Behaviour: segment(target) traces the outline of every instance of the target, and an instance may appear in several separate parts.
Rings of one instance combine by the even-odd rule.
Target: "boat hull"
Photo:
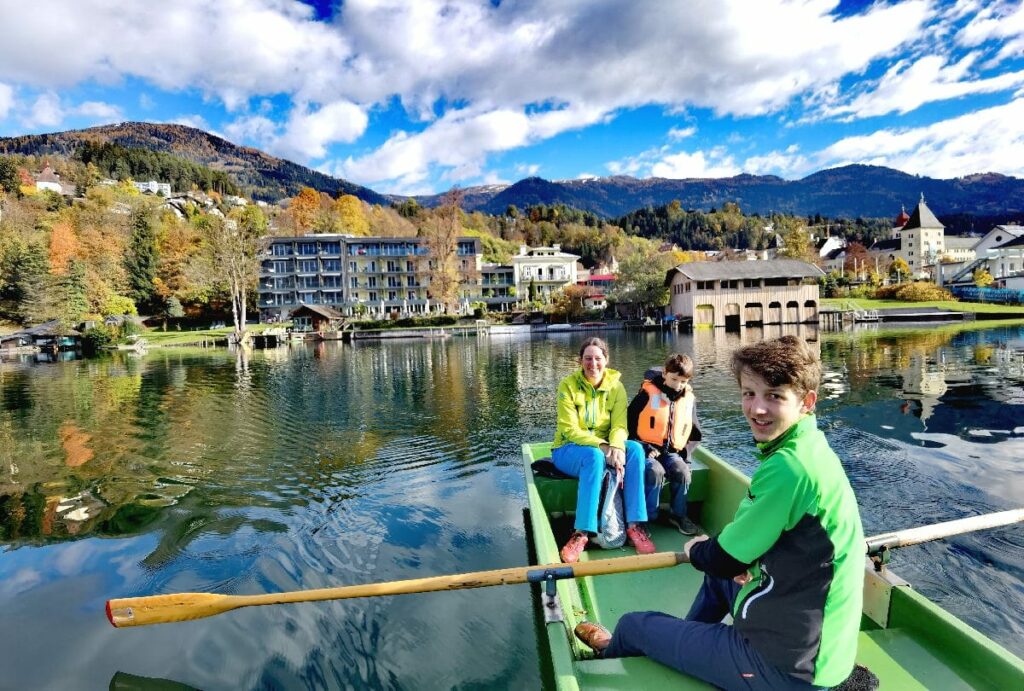
[[[997,689],[1024,688],[1024,662],[912,589],[906,582],[887,570],[879,574],[865,558],[865,600],[857,659],[880,678],[883,689]],[[645,658],[594,659],[590,650],[573,639],[572,630],[583,619],[597,620],[611,628],[626,611],[657,610],[683,617],[702,581],[702,575],[687,564],[669,569],[558,581],[556,587],[562,619],[539,624],[550,659],[543,670],[546,687],[561,689],[628,689],[647,688],[710,689],[708,685]],[[529,506],[527,515],[536,564],[559,562],[558,547],[571,530],[577,482],[534,477],[529,464],[550,455],[550,444],[523,444],[523,458]],[[707,533],[716,534],[730,521],[749,486],[749,478],[701,446],[693,457],[693,481],[689,493],[691,515]],[[687,538],[663,526],[651,525],[651,533],[659,551],[678,551]],[[583,560],[632,555],[634,550],[627,547],[617,550],[586,550]]]

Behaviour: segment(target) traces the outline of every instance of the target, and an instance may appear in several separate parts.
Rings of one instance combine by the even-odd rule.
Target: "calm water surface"
[[[200,590],[242,594],[364,583],[527,564],[519,444],[552,437],[555,385],[572,367],[578,334],[531,339],[457,338],[433,343],[333,344],[255,352],[245,361],[228,352],[160,351],[146,356],[41,364],[13,359],[0,366],[0,688],[139,688],[140,677],[206,689],[399,688],[538,688],[537,639],[527,586],[249,609],[186,623],[115,631],[102,614],[106,598]],[[869,534],[1023,505],[1024,496],[1024,325],[991,328],[939,327],[807,335],[818,339],[826,370],[819,420],[848,469]],[[970,535],[904,550],[895,555],[895,569],[923,592],[1018,654],[1024,655],[1024,528]],[[614,366],[632,391],[647,368],[675,349],[695,356],[699,411],[709,446],[748,473],[754,470],[750,439],[727,368],[730,351],[762,334],[752,329],[743,336],[706,331],[688,335],[608,333]]]

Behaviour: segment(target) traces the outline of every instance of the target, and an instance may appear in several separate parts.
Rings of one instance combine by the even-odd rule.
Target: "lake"
[[[116,630],[102,613],[107,598],[190,591],[248,594],[422,577],[527,564],[520,443],[552,438],[555,386],[573,367],[578,333],[533,338],[463,337],[431,342],[331,343],[258,351],[245,358],[224,350],[160,349],[149,354],[38,364],[30,357],[0,361],[0,648],[0,688],[145,688],[165,680],[203,689],[436,688],[539,688],[538,642],[528,586],[243,609],[194,622]],[[1021,506],[1024,495],[1024,324],[869,328],[847,333],[801,332],[819,343],[826,371],[818,411],[820,424],[847,467],[869,534]],[[1024,656],[1024,526],[969,535],[896,551],[893,568],[925,594],[1016,653]],[[630,394],[639,386],[644,370],[675,350],[694,356],[700,421],[708,447],[750,474],[754,467],[751,439],[727,365],[731,351],[763,333],[749,328],[742,335],[713,331],[684,334],[605,332],[612,349],[610,366],[621,370]]]

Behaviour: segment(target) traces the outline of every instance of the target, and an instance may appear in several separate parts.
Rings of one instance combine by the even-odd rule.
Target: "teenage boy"
[[[788,336],[742,348],[733,357],[732,368],[740,386],[743,412],[757,444],[760,464],[733,520],[715,537],[699,536],[684,546],[693,566],[705,573],[703,584],[685,620],[652,611],[624,614],[613,635],[596,623],[584,622],[576,627],[576,636],[605,657],[646,656],[724,689],[810,689],[840,685],[853,671],[861,613],[865,544],[855,497],[839,461],[818,428],[813,413],[822,369],[818,357],[802,339]],[[733,615],[733,626],[721,622],[727,613]]]
[[[655,368],[648,371],[639,391],[628,406],[627,415],[629,438],[641,442],[646,457],[645,476],[645,491],[648,517],[652,519],[657,516],[661,492],[667,475],[670,486],[670,510],[667,520],[684,535],[695,535],[699,529],[687,516],[687,495],[692,476],[688,455],[702,438],[696,419],[694,394],[689,382],[693,375],[693,362],[689,356],[682,354],[671,354],[660,372]]]

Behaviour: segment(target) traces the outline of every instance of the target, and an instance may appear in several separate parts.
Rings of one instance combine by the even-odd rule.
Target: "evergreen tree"
[[[132,220],[132,231],[131,240],[125,260],[129,283],[129,296],[140,309],[147,309],[151,307],[155,289],[154,285],[159,261],[155,230],[149,214],[143,210],[138,210]]]
[[[54,292],[56,299],[57,317],[65,328],[74,328],[82,319],[88,309],[88,302],[86,296],[86,271],[85,262],[73,259],[68,261],[66,273],[57,277],[54,287]]]

